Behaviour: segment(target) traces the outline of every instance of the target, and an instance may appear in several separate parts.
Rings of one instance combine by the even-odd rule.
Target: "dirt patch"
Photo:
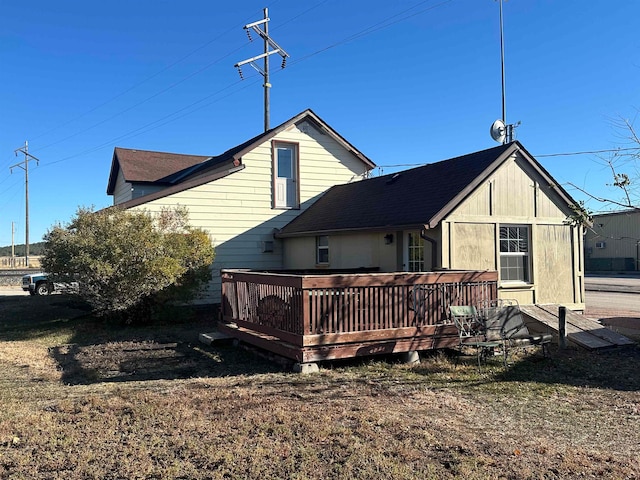
[[[199,346],[185,341],[162,342],[144,339],[139,341],[124,341],[85,345],[72,344],[51,348],[51,355],[57,362],[62,373],[62,381],[68,384],[82,384],[98,382],[141,381],[160,379],[168,380],[207,376],[211,373],[212,359],[203,353]]]

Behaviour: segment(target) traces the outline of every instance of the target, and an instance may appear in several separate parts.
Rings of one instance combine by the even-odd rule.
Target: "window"
[[[319,264],[329,265],[329,236],[316,236],[316,245],[317,249],[316,258],[316,263]]]
[[[274,177],[274,195],[273,204],[275,208],[299,208],[298,187],[298,148],[297,144],[281,143],[273,143],[274,159],[273,158]]]
[[[507,282],[530,282],[530,251],[529,230],[529,226],[500,226],[500,272],[501,280]]]
[[[424,239],[420,236],[418,232],[409,232],[407,238],[407,246],[408,260],[407,264],[409,272],[419,272],[424,271]]]

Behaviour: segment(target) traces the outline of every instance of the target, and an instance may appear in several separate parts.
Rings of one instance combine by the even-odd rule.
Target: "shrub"
[[[171,301],[187,301],[193,298],[211,278],[210,266],[214,257],[213,247],[207,234],[202,230],[189,226],[187,208],[164,209],[155,215],[145,211],[125,210],[115,207],[94,212],[92,208],[79,208],[69,224],[53,226],[44,237],[45,247],[42,265],[54,280],[72,277],[79,283],[79,295],[93,307],[95,313],[102,316],[113,315],[125,317],[128,322],[148,319],[154,306]]]

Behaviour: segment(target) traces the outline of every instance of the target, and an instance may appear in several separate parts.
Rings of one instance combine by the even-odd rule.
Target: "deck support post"
[[[295,373],[308,374],[317,373],[319,372],[319,368],[317,363],[297,363],[293,365],[293,370]]]
[[[566,306],[559,306],[558,329],[559,338],[558,340],[559,348],[563,350],[567,348],[566,329]]]
[[[411,364],[418,364],[420,363],[420,359],[419,352],[417,351],[409,351],[402,354],[402,359],[404,363]]]

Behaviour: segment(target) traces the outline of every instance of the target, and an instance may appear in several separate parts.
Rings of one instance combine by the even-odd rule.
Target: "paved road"
[[[600,275],[595,275],[591,274],[585,277],[585,287],[587,291],[599,291],[603,292],[607,291],[616,292],[623,292],[640,293],[640,275],[634,274],[630,274],[614,276]]]
[[[636,312],[640,315],[640,295],[637,293],[623,293],[612,291],[587,291],[585,297],[587,310],[595,310],[602,311],[604,310],[626,312]]]
[[[0,286],[0,296],[18,296],[29,295],[29,293],[25,291],[23,291],[21,287],[4,286]]]

